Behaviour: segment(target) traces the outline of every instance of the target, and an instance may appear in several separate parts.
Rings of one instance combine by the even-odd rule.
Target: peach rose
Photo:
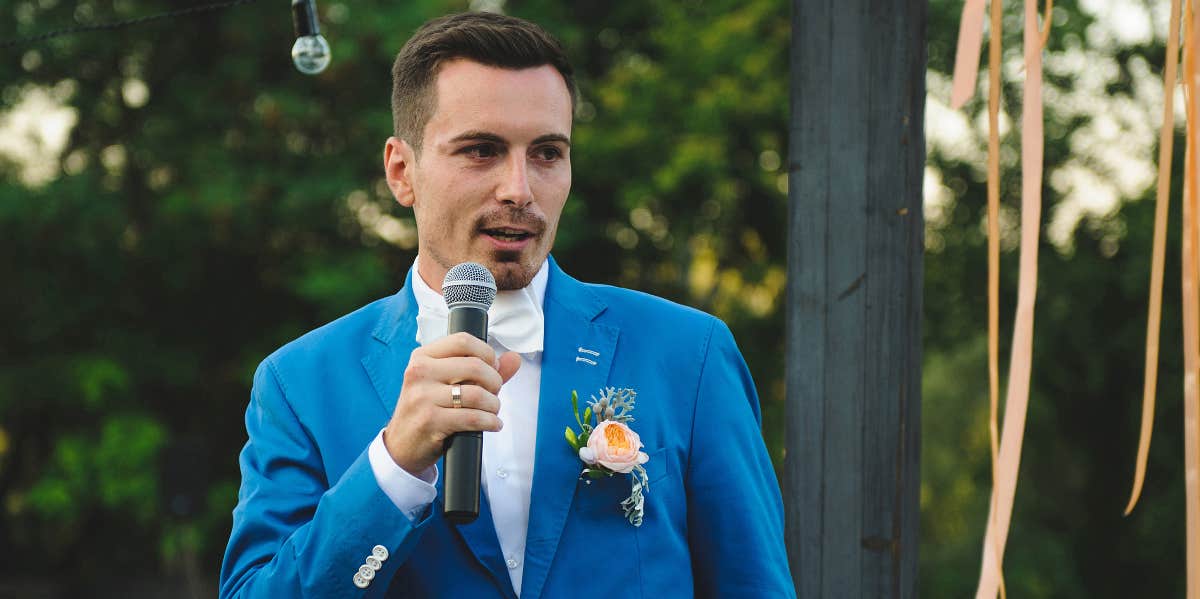
[[[607,420],[598,424],[589,437],[587,445],[579,450],[579,457],[588,465],[599,464],[617,473],[629,473],[637,466],[648,461],[648,455],[640,450],[643,446],[637,433],[621,422]]]

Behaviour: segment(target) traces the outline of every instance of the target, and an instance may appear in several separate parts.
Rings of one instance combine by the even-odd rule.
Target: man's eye
[[[461,152],[472,158],[481,159],[486,159],[495,157],[498,153],[496,148],[490,144],[478,144],[461,149]]]
[[[563,153],[559,148],[552,146],[545,146],[547,147],[538,148],[535,152],[535,156],[539,159],[545,161],[552,161],[557,160],[563,157]]]

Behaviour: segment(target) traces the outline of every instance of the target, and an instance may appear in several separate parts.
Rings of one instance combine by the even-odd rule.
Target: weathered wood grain
[[[790,134],[787,391],[788,436],[784,487],[791,566],[799,597],[916,597],[919,489],[920,343],[923,237],[922,186],[926,1],[797,0],[793,1],[792,76],[792,124]]]

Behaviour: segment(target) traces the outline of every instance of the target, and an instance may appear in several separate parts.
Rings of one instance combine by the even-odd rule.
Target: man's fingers
[[[463,408],[450,408],[439,411],[440,429],[446,431],[447,435],[458,432],[477,431],[495,432],[501,430],[503,425],[499,417],[495,414],[488,411],[463,407]]]
[[[501,376],[490,362],[486,363],[475,357],[453,357],[435,361],[437,362],[433,369],[437,372],[433,378],[451,384],[469,383],[483,388],[494,394],[498,393],[503,380]]]
[[[521,364],[521,359],[518,353],[510,351],[501,355],[499,359],[499,375],[503,382],[507,382],[515,375]]]
[[[491,362],[483,362],[479,357],[452,357],[433,359],[426,356],[414,356],[410,361],[405,374],[405,385],[427,382],[438,384],[460,384],[469,383],[477,385],[493,393],[498,393],[503,380]]]
[[[458,409],[466,409],[479,410],[495,414],[499,412],[500,404],[499,400],[494,394],[479,386],[470,384],[457,385],[460,389],[461,397],[461,407],[453,408],[453,389],[455,385],[445,386],[444,397],[437,400],[437,404],[443,408]]]
[[[426,355],[432,358],[461,357],[475,356],[482,360],[487,364],[495,364],[496,358],[494,350],[485,342],[468,333],[461,332],[441,338],[418,349]]]
[[[402,392],[388,429],[385,441],[394,460],[411,473],[427,466],[442,450],[442,441],[452,433],[469,431],[498,431],[504,426],[498,416],[500,402],[497,396],[503,383],[512,378],[519,368],[521,360],[518,353],[508,352],[500,356],[486,343],[466,333],[458,333],[438,340],[413,351],[404,374]],[[454,395],[458,395],[459,405],[455,407]]]

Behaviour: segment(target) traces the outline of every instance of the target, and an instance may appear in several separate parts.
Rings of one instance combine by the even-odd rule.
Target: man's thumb
[[[510,351],[501,355],[499,359],[499,372],[502,378],[505,383],[513,377],[521,365],[521,359],[519,354],[515,352]]]

